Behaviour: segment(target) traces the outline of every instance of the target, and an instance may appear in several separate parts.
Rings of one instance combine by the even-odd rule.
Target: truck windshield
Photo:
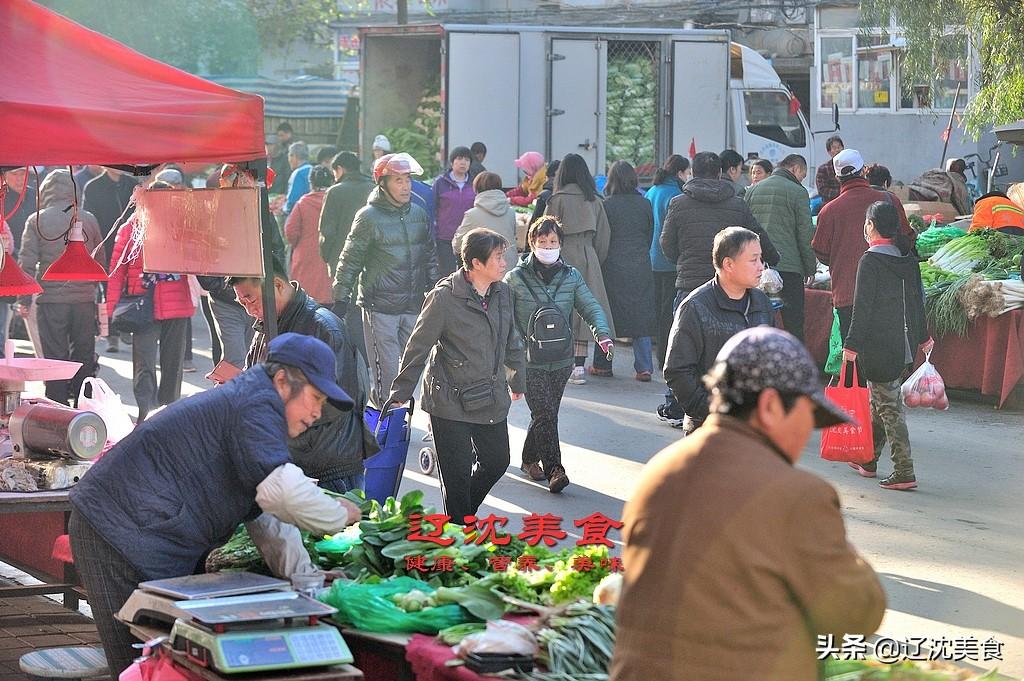
[[[790,147],[800,148],[806,145],[806,137],[804,127],[798,115],[791,107],[791,99],[787,93],[780,91],[746,91],[744,95],[747,129],[750,133]]]

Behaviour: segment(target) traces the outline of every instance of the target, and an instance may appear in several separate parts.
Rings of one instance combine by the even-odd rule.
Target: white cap
[[[837,177],[849,177],[857,174],[864,168],[864,161],[859,151],[852,149],[844,149],[833,158],[833,166]]]
[[[386,152],[391,151],[391,144],[388,138],[381,133],[374,138],[372,146],[375,149],[380,149]]]

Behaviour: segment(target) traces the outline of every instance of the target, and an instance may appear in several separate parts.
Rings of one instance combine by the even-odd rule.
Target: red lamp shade
[[[26,274],[18,265],[15,259],[8,254],[2,254],[3,265],[0,269],[0,296],[16,296],[31,295],[42,292],[42,288],[36,280]]]
[[[108,281],[107,271],[87,252],[84,241],[84,231],[81,222],[76,222],[71,230],[68,243],[65,251],[57,260],[53,262],[43,275],[41,280],[48,281]]]

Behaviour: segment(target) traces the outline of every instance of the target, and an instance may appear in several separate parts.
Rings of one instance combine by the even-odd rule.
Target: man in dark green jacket
[[[366,205],[368,197],[374,188],[374,182],[361,172],[359,158],[352,152],[342,151],[333,158],[332,167],[337,183],[327,191],[321,213],[320,222],[320,254],[327,265],[332,277],[337,267],[339,258],[357,211]]]
[[[804,303],[805,281],[810,281],[815,272],[816,260],[811,244],[813,225],[810,213],[808,193],[802,184],[808,172],[806,159],[797,154],[791,154],[782,160],[770,177],[749,188],[744,196],[752,212],[769,236],[779,253],[778,271],[784,281],[781,296],[784,303],[782,314],[785,329],[801,340],[804,336]]]

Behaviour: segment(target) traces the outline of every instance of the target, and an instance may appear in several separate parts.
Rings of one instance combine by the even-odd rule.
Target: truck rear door
[[[671,100],[671,153],[688,156],[692,146],[697,151],[713,151],[717,153],[726,148],[728,136],[728,121],[729,45],[726,39],[707,37],[695,37],[691,39],[677,39],[672,42],[672,60],[673,70]]]
[[[560,159],[569,153],[576,153],[582,156],[595,174],[603,173],[604,153],[604,119],[605,75],[607,52],[607,42],[591,39],[574,39],[552,38],[549,57],[551,65],[549,85],[548,130],[548,144],[551,159]]]
[[[484,142],[488,150],[484,164],[487,169],[500,174],[505,185],[512,186],[517,182],[518,172],[512,162],[519,156],[519,35],[512,33],[491,33],[449,32],[447,60],[447,101],[446,154],[457,146],[469,146],[476,141]]]

